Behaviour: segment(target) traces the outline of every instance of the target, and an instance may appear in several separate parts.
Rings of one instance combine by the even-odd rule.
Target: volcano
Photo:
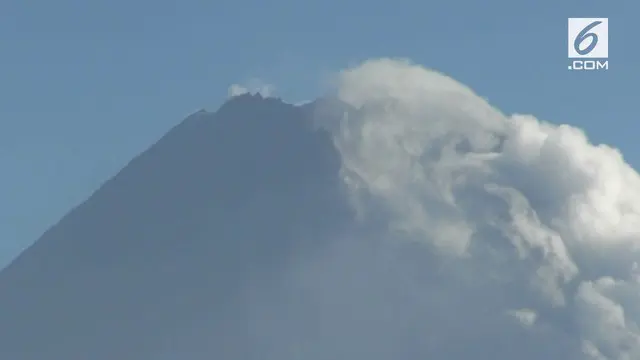
[[[159,359],[170,356],[187,359],[240,359],[261,358],[249,346],[245,302],[247,284],[259,283],[297,257],[324,245],[331,233],[344,226],[352,216],[339,180],[340,160],[328,133],[313,126],[318,104],[294,106],[273,98],[246,94],[229,99],[217,112],[200,111],[189,116],[159,141],[132,161],[84,202],[71,211],[0,273],[0,358],[17,360],[122,359]]]

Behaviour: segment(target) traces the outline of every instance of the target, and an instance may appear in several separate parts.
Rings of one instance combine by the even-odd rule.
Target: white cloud
[[[338,73],[333,95],[350,106],[337,123],[323,115],[337,113],[318,109],[342,159],[342,174],[348,195],[361,223],[327,244],[291,258],[280,275],[261,279],[246,286],[248,334],[255,340],[252,350],[264,359],[416,359],[491,360],[502,359],[625,360],[640,359],[640,278],[638,245],[640,241],[640,175],[626,163],[618,151],[608,146],[591,144],[583,132],[571,126],[546,123],[530,115],[502,113],[469,88],[444,75],[404,60],[382,59],[368,61]],[[236,86],[234,93],[248,90]]]
[[[521,309],[517,310],[511,310],[506,313],[518,320],[522,325],[526,327],[530,327],[534,325],[536,320],[537,320],[537,316],[536,312],[530,309]]]
[[[582,131],[570,126],[548,124],[529,115],[503,114],[467,87],[444,75],[403,60],[381,59],[369,61],[341,72],[336,83],[336,97],[359,110],[346,113],[338,130],[333,129],[336,145],[343,159],[343,172],[353,200],[363,219],[380,220],[380,212],[388,215],[388,238],[396,241],[401,238],[420,244],[448,268],[437,282],[418,284],[430,292],[451,300],[436,306],[433,299],[424,299],[423,310],[441,318],[439,330],[424,326],[425,333],[447,334],[447,328],[456,328],[463,317],[468,326],[457,335],[468,341],[512,336],[510,326],[497,320],[501,312],[510,314],[531,329],[524,337],[549,339],[547,347],[559,346],[554,358],[573,359],[640,359],[640,286],[636,280],[640,226],[640,176],[624,160],[617,150],[607,146],[591,144]],[[457,295],[466,298],[465,309],[461,310]]]
[[[276,91],[275,86],[270,84],[266,83],[259,79],[251,79],[246,85],[234,84],[231,85],[228,90],[228,95],[231,97],[237,96],[249,93],[254,94],[259,94],[264,97],[272,97]]]

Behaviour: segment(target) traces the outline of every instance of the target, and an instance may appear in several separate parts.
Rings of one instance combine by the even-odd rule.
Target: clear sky
[[[228,85],[258,78],[276,85],[278,95],[293,102],[318,96],[325,75],[369,57],[405,57],[443,72],[468,85],[505,112],[532,113],[541,119],[559,123],[567,123],[584,128],[593,141],[611,144],[621,149],[629,163],[640,169],[640,149],[638,120],[640,39],[634,24],[640,16],[640,3],[634,0],[602,1],[585,0],[493,1],[317,0],[299,1],[161,0],[57,0],[1,0],[0,5],[0,267],[8,261],[135,156],[188,114],[202,108],[213,110],[226,98]],[[567,70],[567,17],[609,17],[609,71],[573,72]]]

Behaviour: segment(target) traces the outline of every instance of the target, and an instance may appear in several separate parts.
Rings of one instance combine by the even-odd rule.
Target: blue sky
[[[328,0],[293,1],[101,0],[0,1],[0,267],[4,264],[127,163],[187,115],[203,107],[214,111],[226,97],[228,85],[258,78],[276,85],[278,95],[293,102],[312,98],[320,93],[323,76],[364,59],[384,56],[405,57],[453,76],[506,112],[532,113],[543,120],[573,124],[586,130],[592,141],[616,145],[635,168],[640,168],[640,142],[636,142],[640,75],[637,31],[633,26],[640,13],[640,3],[630,0],[608,1],[432,1]],[[572,72],[567,70],[566,30],[568,17],[609,17],[610,70],[597,72]]]

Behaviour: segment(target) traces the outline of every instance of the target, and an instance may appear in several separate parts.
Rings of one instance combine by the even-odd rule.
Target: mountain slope
[[[246,346],[247,333],[242,293],[247,282],[255,282],[305,251],[322,245],[329,233],[347,222],[350,216],[338,175],[340,161],[327,133],[312,128],[312,106],[298,107],[258,96],[244,95],[232,99],[214,113],[201,111],[189,117],[105,184],[85,202],[73,210],[0,274],[0,358],[21,360],[116,359],[157,359],[160,354],[188,354],[191,359],[229,358],[260,358]]]

